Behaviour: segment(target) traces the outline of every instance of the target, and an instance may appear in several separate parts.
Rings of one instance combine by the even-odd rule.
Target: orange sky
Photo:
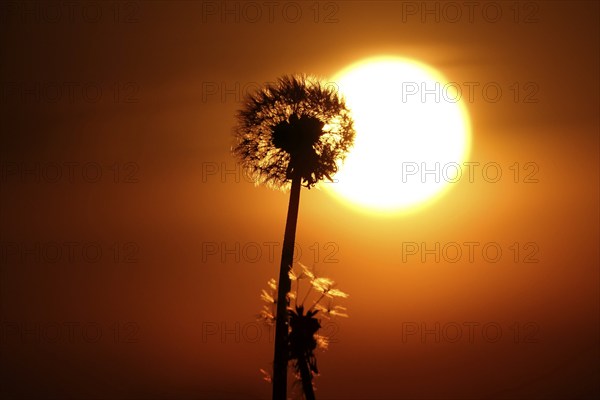
[[[431,15],[417,2],[275,2],[272,16],[263,2],[167,2],[0,4],[1,141],[0,146],[0,352],[0,393],[7,398],[263,399],[271,394],[258,369],[271,367],[273,344],[268,331],[254,321],[262,306],[259,293],[278,272],[288,195],[245,182],[230,154],[234,117],[244,91],[286,73],[303,72],[330,77],[350,63],[381,54],[412,58],[433,66],[454,82],[498,83],[504,96],[493,104],[478,93],[466,104],[473,124],[470,161],[501,164],[504,175],[498,183],[462,181],[431,205],[410,215],[374,216],[346,206],[322,190],[302,190],[297,235],[300,260],[335,280],[351,297],[343,301],[351,317],[324,324],[334,343],[317,357],[322,375],[316,379],[318,399],[373,399],[592,398],[599,394],[599,291],[598,212],[599,6],[593,2],[477,2],[471,19],[464,2],[455,2],[463,16],[453,23],[454,10],[442,2],[427,2]],[[514,183],[510,165],[536,163],[538,183]],[[537,88],[534,104],[523,102],[527,81]],[[503,250],[497,263],[480,250],[486,245]],[[420,251],[440,244],[439,262]],[[448,252],[458,246],[464,254],[456,263]],[[521,84],[519,101],[514,101],[513,83]],[[469,242],[477,243],[472,261],[467,254]],[[420,250],[412,255],[405,252],[415,242]],[[255,23],[254,4],[262,14]]]

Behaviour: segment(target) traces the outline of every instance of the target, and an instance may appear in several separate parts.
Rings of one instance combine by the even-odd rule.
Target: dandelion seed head
[[[264,183],[271,187],[288,189],[293,176],[299,176],[303,185],[310,188],[325,178],[330,180],[353,143],[355,134],[352,118],[344,100],[331,85],[326,85],[317,78],[304,75],[286,75],[257,91],[246,96],[242,109],[237,114],[238,125],[234,128],[235,143],[232,150],[257,184]]]

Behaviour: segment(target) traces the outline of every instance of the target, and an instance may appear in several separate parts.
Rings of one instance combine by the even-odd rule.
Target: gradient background
[[[302,72],[328,76],[363,58],[388,54],[416,59],[435,67],[452,82],[498,83],[504,94],[494,103],[477,91],[468,106],[473,132],[470,162],[496,162],[503,168],[502,180],[491,184],[478,175],[472,183],[464,179],[431,205],[413,214],[377,216],[347,206],[322,190],[302,191],[297,236],[300,260],[335,280],[351,297],[343,302],[351,316],[325,325],[333,344],[317,357],[322,374],[316,381],[318,399],[592,399],[599,395],[599,173],[599,7],[597,2],[475,2],[472,20],[463,2],[447,3],[342,1],[252,3],[207,1],[203,2],[3,2],[0,6],[1,135],[0,214],[1,270],[0,393],[3,398],[152,399],[264,399],[271,394],[258,369],[269,369],[273,351],[272,336],[254,319],[262,306],[259,293],[278,271],[288,195],[247,183],[230,154],[234,116],[245,91],[285,73]],[[459,262],[405,254],[402,243],[424,243],[428,245],[470,242],[499,244],[503,257],[493,264],[477,250],[472,263],[464,253]],[[515,184],[509,165],[537,164],[536,183],[523,183],[524,170]],[[525,103],[527,81],[539,90]],[[526,255],[537,248],[536,263],[526,263]],[[517,241],[520,251],[516,261],[509,247]],[[521,86],[517,101],[510,87],[517,81]],[[454,341],[457,325],[463,336]]]

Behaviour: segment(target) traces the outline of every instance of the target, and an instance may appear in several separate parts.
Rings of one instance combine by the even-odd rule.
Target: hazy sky
[[[76,2],[1,2],[0,99],[2,106],[0,154],[0,351],[0,393],[6,398],[201,399],[269,399],[270,387],[258,370],[271,368],[273,345],[269,330],[255,320],[263,304],[259,296],[268,279],[277,275],[289,194],[247,183],[230,152],[235,113],[247,91],[287,73],[309,73],[329,78],[354,61],[384,55],[412,58],[436,68],[451,82],[477,84],[468,108],[472,132],[471,162],[499,164],[503,174],[498,182],[463,180],[427,208],[405,215],[375,215],[352,208],[323,190],[302,190],[297,234],[298,260],[335,280],[351,297],[342,301],[351,317],[323,323],[333,343],[317,356],[322,375],[316,379],[318,399],[448,399],[595,398],[599,391],[599,139],[599,7],[597,2],[487,2],[322,1]],[[494,102],[481,91],[486,84],[501,88],[502,96]],[[454,262],[456,247],[463,255]]]

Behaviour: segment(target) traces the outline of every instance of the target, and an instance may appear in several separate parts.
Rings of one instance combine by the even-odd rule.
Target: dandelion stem
[[[297,173],[292,180],[289,204],[285,230],[279,278],[277,304],[274,361],[273,388],[273,400],[286,400],[287,392],[288,341],[289,332],[288,303],[288,294],[291,288],[291,282],[289,274],[292,267],[296,229],[299,205],[301,182],[301,177]]]
[[[308,361],[304,357],[300,357],[297,362],[299,367],[302,383],[303,390],[306,400],[315,400],[314,390],[312,383],[312,375],[309,369],[308,365]]]

